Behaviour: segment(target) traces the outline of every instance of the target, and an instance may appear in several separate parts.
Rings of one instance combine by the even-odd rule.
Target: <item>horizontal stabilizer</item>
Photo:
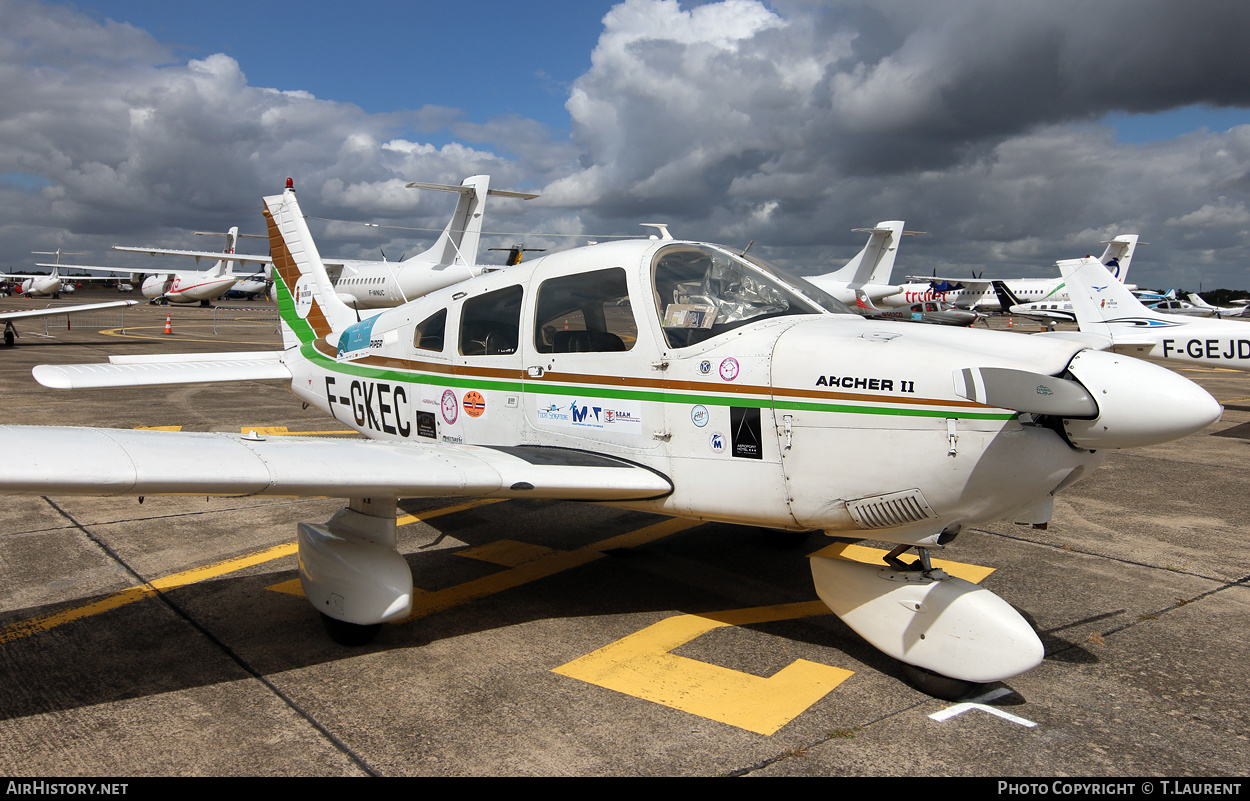
[[[955,393],[980,404],[1034,414],[1076,418],[1098,416],[1098,405],[1085,387],[1076,381],[1020,370],[986,367],[954,371]]]
[[[280,361],[285,352],[274,350],[272,351],[252,351],[230,352],[213,351],[207,352],[171,354],[167,353],[145,354],[117,354],[109,356],[109,364],[127,364],[183,362],[240,361]]]
[[[1112,341],[1110,337],[1097,334],[1075,331],[1043,331],[1032,335],[1056,339],[1062,339],[1077,342],[1097,350],[1105,350],[1111,347]]]
[[[291,380],[291,372],[281,361],[266,359],[220,359],[215,361],[207,361],[104,364],[41,365],[33,368],[32,375],[39,384],[49,388],[66,389],[149,386],[161,385],[260,380]]]
[[[0,437],[12,446],[0,466],[0,494],[128,495],[185,494],[189,495],[400,498],[456,496],[586,500],[630,500],[661,496],[671,491],[671,483],[662,475],[624,461],[585,452],[545,448],[497,448],[303,437],[261,437],[230,434],[56,427],[0,426]]]

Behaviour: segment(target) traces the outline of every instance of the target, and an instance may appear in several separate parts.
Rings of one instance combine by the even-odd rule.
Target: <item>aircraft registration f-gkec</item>
[[[618,241],[560,252],[466,280],[362,319],[334,291],[291,188],[265,201],[286,350],[249,358],[234,353],[218,361],[40,366],[33,373],[47,387],[88,387],[267,378],[289,380],[293,393],[374,441],[5,426],[14,456],[0,466],[0,492],[65,494],[326,495],[350,499],[326,524],[298,523],[300,578],[307,597],[339,641],[367,641],[383,622],[404,619],[412,610],[412,572],[396,546],[396,499],[437,496],[573,499],[703,520],[886,541],[898,545],[880,566],[812,556],[815,589],[826,604],[871,644],[903,662],[922,688],[1005,679],[1038,665],[1044,649],[1032,627],[1008,603],[981,587],[932,568],[928,552],[956,541],[962,529],[1005,518],[1038,525],[1049,520],[1054,495],[1102,462],[1105,450],[1162,443],[1194,432],[1219,419],[1219,404],[1195,383],[1161,367],[1061,340],[863,319],[805,280],[755,258],[707,243],[666,239]],[[909,565],[898,557],[912,548],[920,557]]]

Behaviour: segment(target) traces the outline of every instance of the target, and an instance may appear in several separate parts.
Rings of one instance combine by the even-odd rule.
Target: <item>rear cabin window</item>
[[[414,334],[413,345],[416,349],[441,352],[443,350],[447,315],[447,310],[443,308],[417,325]]]
[[[636,341],[638,331],[627,289],[625,271],[619,267],[548,279],[541,284],[538,294],[534,336],[536,350],[540,353],[615,352],[631,350]]]
[[[523,289],[518,285],[485,294],[465,301],[462,309],[460,329],[460,353],[466,356],[514,354],[517,350]]]

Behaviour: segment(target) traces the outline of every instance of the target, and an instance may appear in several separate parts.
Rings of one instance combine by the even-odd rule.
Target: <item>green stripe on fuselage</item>
[[[755,396],[734,395],[730,396],[624,389],[594,385],[525,384],[519,381],[462,377],[439,374],[418,373],[357,365],[350,362],[337,362],[320,353],[310,343],[302,346],[301,354],[318,366],[335,373],[373,379],[413,384],[426,384],[484,391],[521,392],[541,392],[545,394],[578,397],[588,396],[626,400],[716,406],[752,407],[848,414],[859,414],[980,420],[1011,420],[1015,413],[866,406],[818,401],[794,401]]]

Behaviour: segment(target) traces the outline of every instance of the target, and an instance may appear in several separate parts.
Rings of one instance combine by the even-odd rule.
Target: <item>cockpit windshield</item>
[[[753,257],[741,258],[711,247],[702,245],[675,245],[659,251],[653,262],[653,283],[658,315],[670,347],[687,347],[749,322],[785,315],[818,314],[823,311],[854,314],[826,293],[799,277]]]

